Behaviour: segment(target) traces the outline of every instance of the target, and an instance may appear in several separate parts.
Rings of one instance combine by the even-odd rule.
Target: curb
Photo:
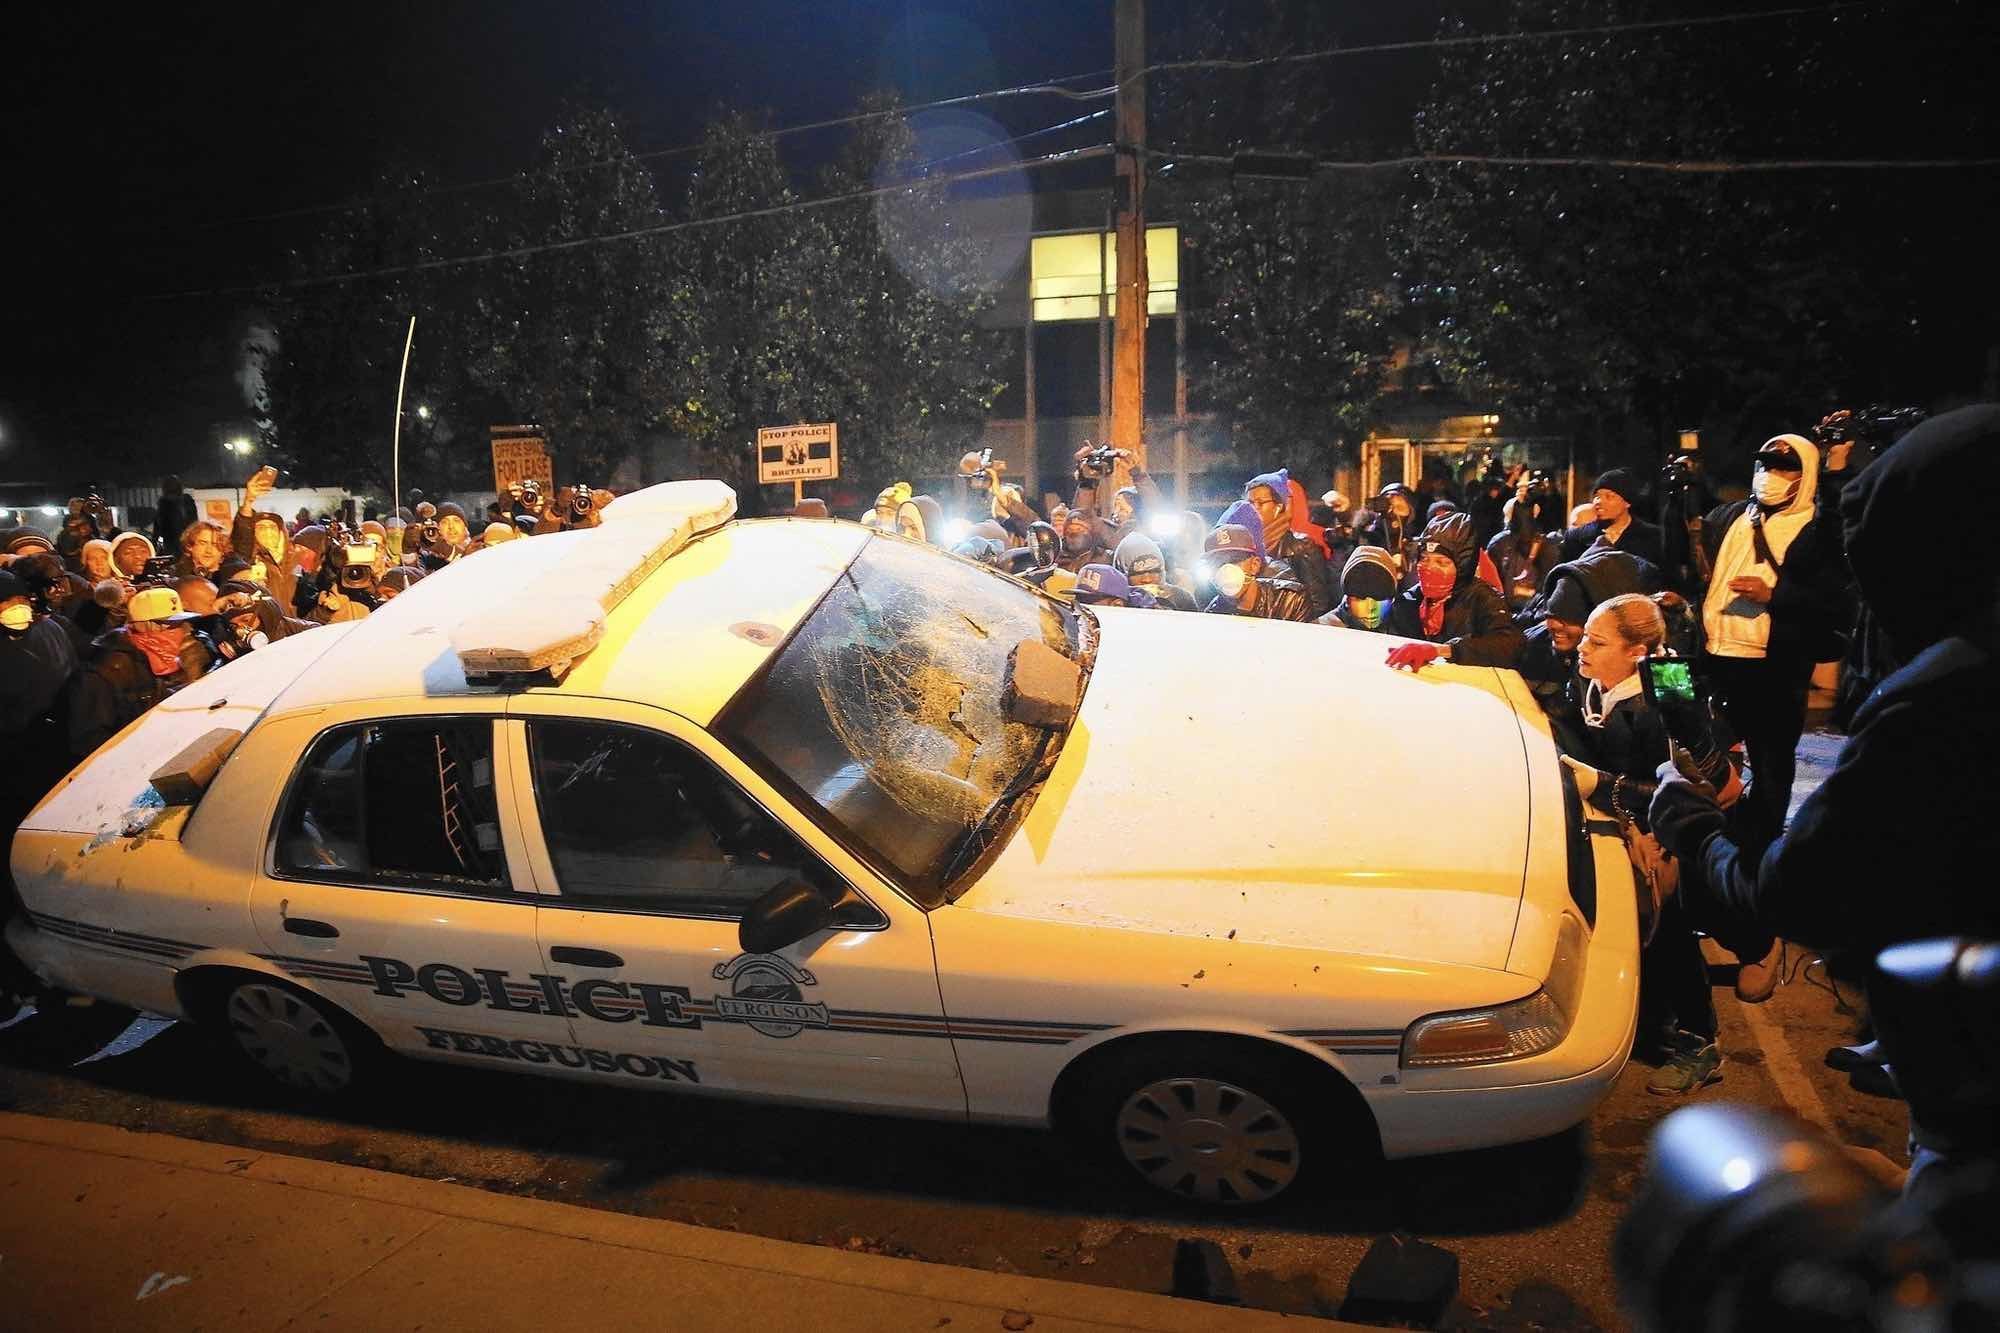
[[[0,1156],[36,1147],[128,1161],[140,1167],[197,1172],[328,1197],[326,1202],[357,1201],[428,1214],[438,1221],[474,1223],[728,1270],[747,1284],[819,1289],[814,1299],[862,1308],[875,1298],[920,1299],[991,1311],[994,1323],[1017,1328],[1022,1314],[1066,1324],[1196,1333],[1201,1330],[1354,1329],[1358,1325],[1180,1300],[1168,1296],[976,1270],[764,1238],[549,1201],[495,1194],[461,1185],[83,1122],[0,1112]]]

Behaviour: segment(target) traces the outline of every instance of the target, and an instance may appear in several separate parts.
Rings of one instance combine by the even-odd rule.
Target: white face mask
[[[1753,480],[1753,492],[1757,501],[1766,508],[1778,508],[1790,503],[1797,494],[1802,478],[1758,468]]]
[[[0,628],[16,633],[24,631],[32,624],[34,616],[33,608],[26,604],[17,604],[0,611]]]

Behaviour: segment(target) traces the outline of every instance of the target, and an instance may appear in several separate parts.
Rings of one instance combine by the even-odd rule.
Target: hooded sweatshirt
[[[935,499],[927,495],[916,495],[900,504],[897,513],[899,528],[903,520],[914,516],[922,540],[934,545],[941,541],[944,523],[941,507]]]
[[[1937,496],[1948,494],[1971,515],[1989,515],[2000,508],[2000,406],[1985,404],[1942,414],[1914,428],[1848,484],[1841,507],[1848,561],[1869,605],[1909,661],[1881,683],[1856,713],[1848,738],[1825,781],[1804,799],[1787,830],[1761,857],[1731,840],[1721,815],[1679,822],[1673,852],[1700,863],[1682,876],[1682,892],[1703,926],[1767,931],[1821,949],[1866,958],[1893,943],[1939,937],[2000,938],[2000,896],[1977,867],[2000,864],[2000,821],[1993,818],[1991,781],[1983,779],[2000,744],[2000,638],[1995,615],[2000,576],[1991,557],[1991,530],[1979,523],[1937,524]],[[1967,1106],[1957,1094],[1980,1086],[1976,1064],[1961,1054],[1937,1060],[1896,1060],[1896,1081],[1909,1103],[1916,1140],[1993,1149],[2000,1125],[1989,1104]],[[1870,993],[1878,1028],[1889,1014],[1882,994]],[[1925,533],[1920,567],[1910,534]],[[1786,567],[1799,559],[1798,537]]]
[[[1766,443],[1788,445],[1802,461],[1799,489],[1781,510],[1764,514],[1753,499],[1719,507],[1704,521],[1704,542],[1710,548],[1713,574],[1702,603],[1702,618],[1709,654],[1740,659],[1782,658],[1794,662],[1817,662],[1831,648],[1830,637],[1845,627],[1849,611],[1836,543],[1824,539],[1815,521],[1819,448],[1798,435],[1781,435]],[[1747,574],[1774,586],[1771,600],[1764,604],[1728,591],[1729,580]],[[1758,549],[1753,518],[1759,519],[1771,559],[1765,561]]]
[[[1401,637],[1450,645],[1452,662],[1464,665],[1513,666],[1522,644],[1522,632],[1508,614],[1501,595],[1478,577],[1478,548],[1469,514],[1448,512],[1426,528],[1419,544],[1420,551],[1433,547],[1453,560],[1457,577],[1444,603],[1436,632],[1425,632],[1422,586],[1406,588],[1392,604],[1386,623],[1388,632]]]

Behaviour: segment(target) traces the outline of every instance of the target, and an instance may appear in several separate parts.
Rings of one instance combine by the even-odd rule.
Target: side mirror
[[[753,953],[770,953],[801,941],[832,924],[834,912],[824,895],[803,880],[788,879],[765,892],[746,911],[739,924],[739,944],[743,951]]]

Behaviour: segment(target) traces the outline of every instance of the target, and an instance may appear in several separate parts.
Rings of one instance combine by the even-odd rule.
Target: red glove
[[[1413,642],[1400,645],[1390,650],[1385,663],[1392,668],[1401,668],[1416,672],[1438,659],[1442,651],[1438,645],[1421,642]]]

